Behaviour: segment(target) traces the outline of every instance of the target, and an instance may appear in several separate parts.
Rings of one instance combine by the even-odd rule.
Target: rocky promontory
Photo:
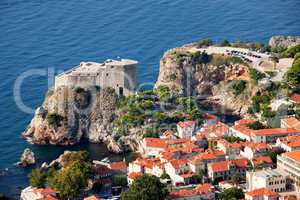
[[[269,42],[269,46],[272,47],[282,47],[286,48],[300,44],[300,36],[284,36],[280,35],[282,36],[274,36],[270,38]]]
[[[185,120],[198,120],[200,124],[202,119],[202,108],[208,109],[207,105],[216,105],[219,110],[217,112],[229,112],[234,114],[241,115],[251,112],[250,107],[257,107],[262,100],[254,97],[258,96],[268,96],[268,102],[273,99],[279,83],[294,59],[285,57],[281,63],[281,59],[273,56],[271,50],[262,44],[256,43],[230,43],[226,41],[220,44],[213,44],[207,40],[199,42],[172,49],[166,52],[160,60],[159,75],[153,90],[145,91],[140,91],[136,94],[124,97],[118,96],[113,88],[103,88],[95,87],[85,88],[75,87],[71,88],[62,86],[48,91],[43,103],[38,109],[23,135],[29,141],[34,144],[73,145],[84,139],[94,143],[104,142],[110,151],[118,153],[129,150],[140,151],[142,138],[146,136],[155,137],[165,130],[174,129],[177,122]],[[298,38],[287,37],[284,39],[275,37],[270,40],[270,45],[284,45],[289,46],[298,42]]]

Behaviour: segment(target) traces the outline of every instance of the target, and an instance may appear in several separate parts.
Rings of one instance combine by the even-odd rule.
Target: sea
[[[48,89],[53,83],[53,75],[77,65],[82,61],[91,61],[100,62],[108,59],[127,58],[139,60],[138,78],[140,83],[146,83],[151,86],[156,80],[159,70],[159,61],[163,54],[168,49],[205,38],[210,38],[216,41],[227,39],[231,41],[256,41],[266,43],[272,35],[300,35],[300,0],[294,0],[141,0],[86,0],[82,1],[72,0],[0,0],[0,192],[6,195],[17,198],[20,192],[28,183],[27,176],[31,169],[24,169],[14,166],[24,149],[28,147],[34,151],[38,160],[38,165],[45,161],[49,161],[55,158],[66,149],[74,150],[87,149],[95,160],[107,157],[111,159],[123,159],[125,155],[117,156],[110,154],[104,145],[84,143],[71,147],[49,146],[33,146],[22,139],[21,134],[26,128],[33,115],[33,110],[41,104]]]

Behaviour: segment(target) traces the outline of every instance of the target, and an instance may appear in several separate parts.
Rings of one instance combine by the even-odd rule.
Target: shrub
[[[250,129],[257,130],[266,128],[261,122],[257,121],[251,124],[247,125]]]
[[[84,89],[78,86],[77,85],[74,89],[74,90],[76,93],[80,93],[84,92]]]
[[[207,38],[208,39],[203,39],[197,42],[197,44],[199,48],[203,47],[207,47],[213,45],[213,41],[211,39]]]
[[[245,90],[246,86],[246,81],[242,80],[234,80],[236,81],[232,81],[231,87],[234,91],[235,96],[236,95],[239,95]]]
[[[289,57],[294,58],[296,54],[300,52],[300,44],[298,45],[292,46],[288,48],[288,49],[283,52],[283,56],[285,57]]]
[[[125,176],[114,176],[112,181],[112,185],[115,186],[119,186],[126,187],[128,184],[127,177]]]
[[[193,61],[198,64],[205,64],[209,63],[212,57],[205,52],[202,52],[198,51],[194,53],[190,53],[190,56]]]
[[[59,123],[62,119],[63,118],[59,115],[55,113],[48,113],[46,118],[49,125],[59,125]]]
[[[36,168],[38,169],[33,169],[31,173],[29,174],[29,178],[30,186],[40,188],[44,187],[46,182],[46,173],[41,170],[42,169]]]
[[[170,74],[168,77],[169,80],[172,81],[176,80],[177,77],[176,74],[172,73],[174,74]]]
[[[257,70],[253,68],[250,68],[250,76],[253,80],[257,81],[262,79],[265,78],[265,74],[261,72],[260,72]]]
[[[219,46],[223,47],[230,46],[231,46],[230,42],[229,41],[225,39],[225,40],[222,41]]]

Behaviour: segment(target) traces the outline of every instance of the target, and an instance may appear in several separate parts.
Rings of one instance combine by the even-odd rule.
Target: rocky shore
[[[96,87],[87,89],[60,87],[54,90],[50,89],[47,94],[43,103],[36,111],[34,116],[23,135],[29,142],[41,145],[45,144],[62,145],[73,145],[78,143],[84,138],[94,143],[104,142],[110,151],[120,153],[128,150],[139,151],[145,128],[154,120],[148,117],[143,126],[136,125],[129,128],[127,134],[120,134],[120,128],[117,123],[121,117],[124,117],[124,111],[118,106],[121,100],[111,88],[100,89]],[[246,114],[251,103],[250,99],[254,96],[265,93],[266,87],[262,82],[257,82],[251,77],[249,63],[230,55],[218,54],[207,55],[195,51],[195,49],[200,48],[199,43],[195,43],[172,49],[166,52],[160,60],[160,66],[158,78],[155,87],[165,86],[169,88],[171,92],[184,96],[196,96],[210,104],[217,104],[222,112],[228,112],[240,115]],[[271,38],[269,44],[271,47],[282,46],[288,46],[300,43],[299,37],[290,37],[276,36]],[[233,83],[244,83],[243,93],[237,94],[233,89]],[[245,42],[244,46],[251,48],[257,44],[246,44]]]

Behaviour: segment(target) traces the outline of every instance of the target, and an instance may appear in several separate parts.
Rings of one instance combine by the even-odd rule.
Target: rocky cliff
[[[160,67],[158,79],[156,83],[156,87],[163,85],[168,86],[172,91],[184,94],[188,96],[193,95],[201,96],[201,98],[207,98],[210,103],[215,103],[221,106],[222,111],[230,111],[236,114],[242,114],[246,113],[249,106],[251,97],[257,93],[259,89],[250,78],[248,64],[237,58],[225,55],[217,54],[206,56],[208,55],[196,53],[195,51],[196,44],[173,49],[165,53],[160,62]],[[232,82],[236,80],[243,80],[247,83],[243,93],[238,95],[235,94],[231,87]]]
[[[27,140],[35,144],[41,144],[70,145],[78,143],[81,139],[85,138],[92,142],[104,142],[111,151],[118,153],[126,149],[123,145],[131,144],[130,148],[138,148],[132,144],[137,143],[134,141],[129,141],[139,137],[116,137],[117,134],[112,122],[118,117],[117,108],[117,96],[112,89],[108,88],[100,91],[95,88],[88,90],[84,90],[80,88],[71,89],[65,87],[61,87],[53,91],[49,91],[45,98],[43,105],[37,109],[34,116],[23,135]]]
[[[288,47],[300,44],[300,36],[274,36],[270,38],[269,42],[269,46],[274,47],[283,47],[288,48]]]

